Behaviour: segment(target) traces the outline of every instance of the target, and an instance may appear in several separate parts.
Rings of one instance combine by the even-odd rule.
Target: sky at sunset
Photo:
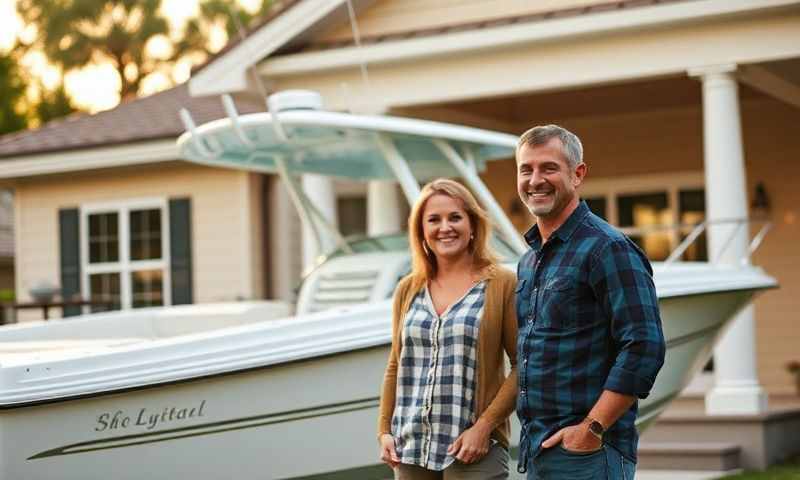
[[[119,82],[115,69],[109,64],[97,64],[67,74],[65,78],[66,88],[76,104],[87,111],[94,112],[111,108],[119,102],[118,88]],[[26,29],[16,12],[14,0],[0,0],[0,51],[6,51],[12,46],[17,35],[36,35],[32,29]],[[186,19],[197,13],[199,0],[163,0],[162,8],[174,29],[179,29]],[[30,53],[22,61],[25,68],[34,76],[41,78],[46,87],[51,88],[58,83],[59,77],[58,71],[50,66],[42,53]],[[147,94],[169,87],[169,79],[162,75],[152,75],[143,82],[142,93]],[[180,83],[189,78],[191,64],[187,61],[178,63],[173,74],[175,80]],[[216,46],[220,48],[225,41],[225,34],[221,32],[210,41]],[[259,0],[238,0],[245,9],[254,9]],[[153,47],[158,48],[157,42]]]

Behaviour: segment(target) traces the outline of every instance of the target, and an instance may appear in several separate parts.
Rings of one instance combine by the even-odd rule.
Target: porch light
[[[754,217],[762,218],[768,216],[770,209],[770,201],[763,182],[760,181],[756,184],[753,199],[750,206]]]

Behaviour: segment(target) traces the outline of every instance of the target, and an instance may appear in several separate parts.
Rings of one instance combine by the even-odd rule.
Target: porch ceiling
[[[437,111],[456,112],[467,112],[477,120],[483,119],[505,130],[513,129],[518,125],[526,125],[538,122],[599,115],[614,115],[701,105],[701,83],[689,77],[670,77],[572,90],[556,91],[497,97],[457,102],[433,104],[401,109],[400,114],[422,114],[431,113],[435,116]],[[740,85],[740,96],[742,100],[763,97],[763,94],[745,85]]]
[[[800,87],[800,58],[791,58],[793,59],[779,60],[781,61],[768,62],[760,64],[765,68],[795,85]]]

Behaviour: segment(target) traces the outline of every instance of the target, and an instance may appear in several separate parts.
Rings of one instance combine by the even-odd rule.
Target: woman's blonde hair
[[[414,284],[420,285],[435,277],[437,270],[436,255],[425,246],[423,224],[422,226],[424,210],[428,200],[433,196],[439,194],[448,196],[459,201],[469,218],[473,236],[468,245],[473,256],[473,265],[477,271],[493,267],[497,264],[497,258],[490,246],[491,223],[486,212],[478,203],[470,191],[458,182],[447,179],[437,179],[430,182],[423,187],[419,197],[412,208],[408,222],[409,242],[412,254],[412,270],[411,275]]]

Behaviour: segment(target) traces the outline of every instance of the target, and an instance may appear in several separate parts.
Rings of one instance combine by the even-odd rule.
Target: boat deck
[[[113,338],[71,339],[0,342],[0,365],[7,366],[78,357],[108,352],[120,347],[132,345],[151,340],[145,337],[117,337]]]

